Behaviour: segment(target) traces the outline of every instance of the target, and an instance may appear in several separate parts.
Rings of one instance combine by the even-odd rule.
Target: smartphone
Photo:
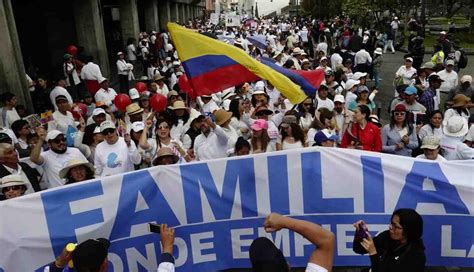
[[[158,233],[159,235],[160,231],[161,224],[149,223],[149,231],[154,233]]]
[[[368,232],[368,230],[365,224],[360,222],[359,227],[356,233],[356,236],[360,238],[361,240],[364,239],[368,238],[367,230]]]

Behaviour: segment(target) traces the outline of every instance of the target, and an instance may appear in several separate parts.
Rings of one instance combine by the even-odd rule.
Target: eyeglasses
[[[394,115],[397,116],[404,116],[407,114],[404,112],[394,112]]]
[[[390,228],[401,230],[404,228],[400,226],[397,226],[395,223],[391,222],[389,225]]]
[[[111,128],[107,129],[105,129],[105,130],[100,133],[105,136],[111,134],[115,133],[115,129]]]
[[[11,186],[3,188],[2,187],[2,192],[7,192],[12,190],[13,191],[19,190],[23,187],[20,185],[13,185],[15,186]]]
[[[61,138],[56,138],[50,141],[53,142],[55,144],[60,144],[62,142],[66,142],[66,139],[63,137],[59,137]]]

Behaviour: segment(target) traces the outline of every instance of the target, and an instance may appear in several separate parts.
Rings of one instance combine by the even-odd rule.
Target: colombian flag
[[[300,104],[307,96],[301,89],[301,88],[284,75],[261,63],[250,56],[244,51],[236,47],[229,45],[192,31],[173,23],[168,23],[168,28],[172,39],[183,65],[190,85],[198,95],[214,93],[239,84],[263,79],[267,80],[289,99],[294,104]]]

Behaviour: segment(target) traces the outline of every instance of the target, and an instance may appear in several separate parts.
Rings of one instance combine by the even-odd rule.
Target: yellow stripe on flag
[[[294,83],[287,77],[254,59],[244,51],[234,46],[226,44],[222,42],[192,31],[185,28],[174,23],[168,23],[167,27],[171,35],[171,39],[178,53],[180,59],[184,62],[187,60],[206,55],[223,55],[232,59],[259,77],[268,81],[275,87],[294,104],[299,104],[307,97],[300,87]]]

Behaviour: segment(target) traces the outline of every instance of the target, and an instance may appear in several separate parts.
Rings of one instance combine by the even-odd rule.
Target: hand
[[[368,238],[364,238],[361,242],[360,244],[362,245],[369,255],[373,255],[377,254],[377,252],[372,238],[370,234],[370,233],[366,232],[368,233]]]
[[[402,141],[406,146],[409,142],[409,137],[406,135],[405,134],[402,138]]]
[[[84,131],[86,125],[85,121],[82,116],[81,116],[79,120],[79,129],[82,131]]]
[[[168,228],[167,224],[161,224],[160,227],[160,236],[163,249],[162,252],[165,253],[173,254],[173,248],[175,236],[175,232],[173,228]]]
[[[41,141],[45,141],[46,137],[46,132],[44,128],[42,127],[38,127],[36,130],[36,132],[38,136]]]
[[[404,143],[403,142],[396,144],[395,149],[396,151],[397,149],[397,151],[402,149],[404,147]]]
[[[216,126],[216,125],[212,120],[210,117],[206,117],[205,121],[210,127],[214,129]]]
[[[150,128],[154,125],[153,124],[152,120],[146,120],[145,123],[145,127],[147,130],[152,129]]]
[[[131,143],[131,138],[130,133],[129,135],[128,133],[124,135],[124,139],[128,147],[130,147]]]
[[[285,217],[277,213],[270,213],[265,220],[264,224],[264,228],[266,232],[273,232],[278,231],[284,227],[284,223]]]
[[[66,247],[65,246],[60,256],[57,257],[55,262],[55,266],[59,268],[63,268],[72,258],[72,250],[71,252],[66,249]]]
[[[361,224],[366,225],[366,224],[363,220],[359,220],[352,225],[355,227],[356,231],[360,230],[359,229],[359,227]]]

